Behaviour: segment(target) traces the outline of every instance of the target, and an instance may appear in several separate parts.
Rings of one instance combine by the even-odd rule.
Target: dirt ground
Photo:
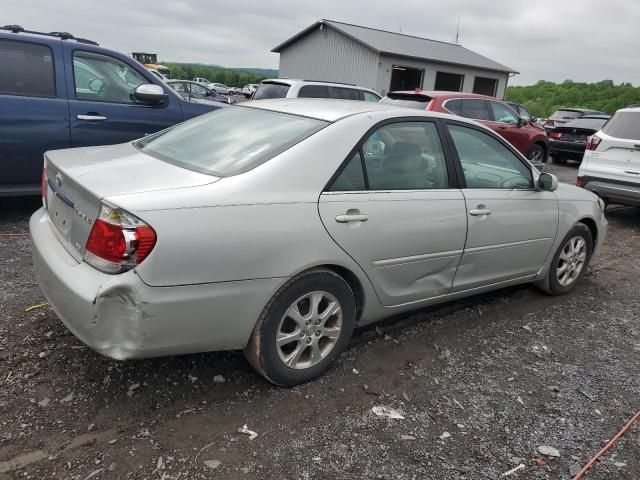
[[[24,311],[44,302],[33,273],[27,229],[29,215],[38,207],[39,199],[0,199],[0,479],[284,479],[568,479],[640,409],[640,209],[611,206],[606,213],[610,223],[609,238],[580,285],[566,297],[550,297],[530,286],[512,288],[386,320],[377,326],[357,331],[349,350],[329,373],[315,382],[288,390],[270,385],[252,371],[240,352],[213,353],[119,363],[88,350],[70,334],[47,306]],[[640,421],[589,472],[587,479],[640,479]],[[548,167],[564,181],[575,181],[576,165]],[[386,406],[401,413],[404,419],[379,418],[372,411],[373,406]],[[541,445],[558,449],[559,457],[544,456],[536,451]],[[259,434],[254,440],[237,430],[245,424]],[[525,467],[503,478],[502,474],[521,464]]]

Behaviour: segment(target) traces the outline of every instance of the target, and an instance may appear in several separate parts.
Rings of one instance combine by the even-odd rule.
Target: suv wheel
[[[264,310],[255,327],[251,338],[245,350],[245,355],[253,367],[268,380],[278,385],[289,386],[304,383],[324,373],[347,346],[355,326],[356,314],[356,303],[352,290],[344,279],[332,271],[323,269],[318,269],[305,272],[293,278],[276,293]]]
[[[535,163],[546,163],[547,159],[545,157],[545,148],[538,144],[533,144],[529,149],[526,156],[531,161]]]

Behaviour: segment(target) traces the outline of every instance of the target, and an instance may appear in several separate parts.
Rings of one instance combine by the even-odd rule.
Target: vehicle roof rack
[[[13,33],[22,33],[42,35],[60,38],[62,40],[75,40],[76,42],[88,44],[93,45],[99,45],[97,42],[90,40],[82,38],[76,37],[70,33],[66,32],[42,32],[26,30],[22,26],[18,25],[6,25],[0,27],[0,30],[4,30],[9,31]]]

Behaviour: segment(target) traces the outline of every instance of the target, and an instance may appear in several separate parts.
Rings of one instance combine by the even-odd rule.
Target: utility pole
[[[456,32],[455,43],[458,44],[459,42],[459,34],[460,20],[460,16],[459,14],[457,21]]]

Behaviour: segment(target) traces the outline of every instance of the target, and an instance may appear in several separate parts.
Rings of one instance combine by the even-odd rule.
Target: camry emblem
[[[62,186],[62,178],[60,174],[58,173],[56,173],[55,177],[55,181],[57,186],[60,187]]]

